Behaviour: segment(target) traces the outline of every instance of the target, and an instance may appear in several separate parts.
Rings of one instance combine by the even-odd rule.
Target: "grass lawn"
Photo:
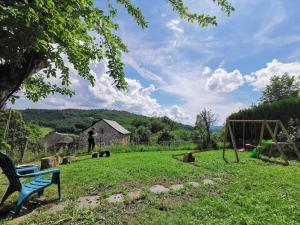
[[[170,157],[174,152],[167,151],[163,152],[125,153],[114,154],[109,158],[92,159],[88,157],[80,157],[70,165],[60,166],[62,173],[62,187],[63,199],[68,205],[65,209],[54,214],[47,212],[50,205],[44,205],[38,208],[36,213],[30,216],[21,223],[25,224],[163,224],[275,224],[300,224],[300,163],[292,162],[290,166],[284,166],[249,158],[248,153],[241,153],[241,163],[225,164],[221,157],[221,151],[207,152],[196,154],[197,161],[194,165],[181,162]],[[168,187],[172,184],[179,183],[185,184],[191,181],[200,182],[200,187],[193,187],[186,185],[184,189],[177,192],[172,191],[166,194],[156,195],[149,191],[149,187],[155,184],[161,184]],[[127,200],[123,203],[115,204],[109,204],[104,200],[112,194],[119,193],[126,193],[135,189],[140,189],[144,191],[140,200],[132,201]],[[99,195],[102,201],[95,209],[83,208],[78,208],[75,203],[78,196]],[[52,199],[57,198],[56,186],[53,185],[45,191],[45,198]],[[205,177],[215,181],[215,185],[205,185],[201,182]],[[1,175],[0,192],[4,192],[7,183]],[[14,223],[9,218],[2,223]],[[14,200],[15,194],[8,203]]]

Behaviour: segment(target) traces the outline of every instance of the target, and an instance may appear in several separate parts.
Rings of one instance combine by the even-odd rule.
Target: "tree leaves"
[[[290,76],[290,75],[286,73],[281,76],[273,76],[270,80],[270,84],[266,86],[265,90],[264,90],[260,99],[262,103],[270,103],[278,101],[287,98],[292,97],[296,97],[300,88],[300,82],[296,80],[295,76]]]

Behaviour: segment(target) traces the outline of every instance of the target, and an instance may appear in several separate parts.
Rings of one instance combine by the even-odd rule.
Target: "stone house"
[[[52,132],[40,140],[39,141],[39,145],[44,149],[50,150],[53,151],[61,150],[70,149],[76,148],[76,143],[74,135],[67,134],[56,132]]]
[[[88,132],[93,128],[95,129],[96,135],[94,136],[95,144],[98,145],[111,145],[113,144],[128,145],[130,141],[130,132],[123,127],[115,121],[105,119],[101,119],[95,123],[91,126],[85,129],[80,133],[79,138],[79,142],[78,144],[79,148],[83,148],[88,146]]]

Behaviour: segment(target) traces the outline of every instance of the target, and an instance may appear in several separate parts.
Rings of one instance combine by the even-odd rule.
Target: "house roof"
[[[123,134],[130,134],[130,131],[127,130],[115,121],[104,119],[102,120],[104,121],[112,127],[119,132]]]
[[[103,121],[113,128],[114,129],[120,133],[126,135],[126,134],[130,134],[131,132],[125,129],[125,128],[115,121],[111,120],[103,119],[101,119],[99,120],[83,130],[84,131],[92,127],[97,123],[101,121]]]

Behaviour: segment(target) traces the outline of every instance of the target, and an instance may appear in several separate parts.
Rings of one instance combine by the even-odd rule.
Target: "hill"
[[[28,109],[24,110],[19,110],[22,114],[25,121],[37,124],[43,127],[47,127],[55,129],[56,131],[77,134],[83,129],[89,126],[102,118],[113,120],[117,122],[126,128],[130,130],[132,128],[133,124],[139,122],[143,124],[149,124],[155,120],[165,124],[171,125],[174,130],[179,129],[188,130],[192,130],[191,126],[178,123],[166,117],[158,118],[154,117],[150,117],[139,115],[132,113],[124,111],[101,109],[93,109],[91,110],[73,109],[55,110],[41,109]]]

